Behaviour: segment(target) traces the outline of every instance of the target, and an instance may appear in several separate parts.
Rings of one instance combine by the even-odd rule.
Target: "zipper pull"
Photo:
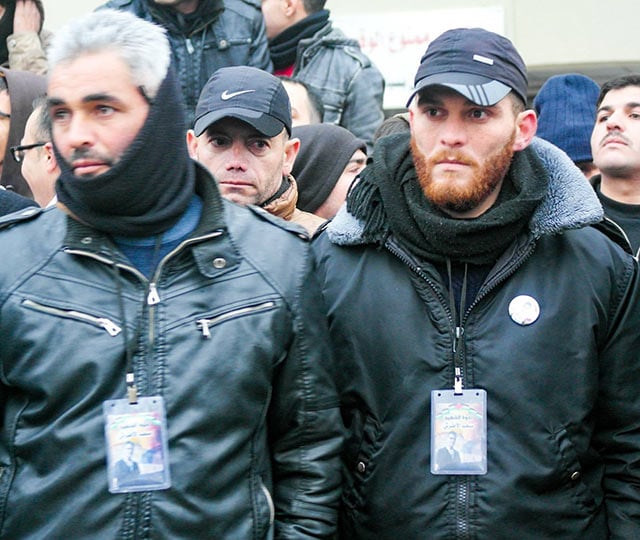
[[[464,333],[464,328],[460,327],[461,326],[456,326],[454,334],[453,351],[454,355],[456,353],[458,349],[458,345]]]
[[[155,283],[150,283],[149,287],[149,291],[147,301],[148,305],[152,306],[157,304],[160,303],[160,298]]]
[[[99,321],[101,327],[107,331],[110,336],[117,336],[121,331],[121,327],[120,327],[108,319],[104,318],[100,318]]]
[[[454,383],[454,395],[461,395],[463,391],[462,382],[461,368],[456,366],[455,370]]]
[[[187,38],[185,41],[187,50],[190,55],[194,53],[194,49],[195,50],[193,46],[190,38]]]
[[[201,319],[197,321],[197,326],[201,329],[203,336],[204,339],[211,339],[211,335],[209,327],[209,322],[205,319]]]

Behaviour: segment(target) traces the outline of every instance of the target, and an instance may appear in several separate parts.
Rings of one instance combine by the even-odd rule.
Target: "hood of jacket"
[[[584,176],[567,155],[555,146],[535,136],[531,146],[541,160],[549,175],[549,183],[547,192],[543,200],[532,216],[529,225],[529,231],[535,239],[544,235],[557,234],[565,230],[576,229],[601,222],[604,217],[603,209],[593,189]],[[363,223],[348,212],[345,203],[327,228],[328,237],[334,243],[340,245],[355,245],[362,244]]]

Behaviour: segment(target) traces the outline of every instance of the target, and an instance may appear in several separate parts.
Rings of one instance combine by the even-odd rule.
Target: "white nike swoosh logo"
[[[255,90],[246,90],[234,92],[228,92],[226,89],[221,95],[221,99],[225,101],[237,96],[248,93],[255,92]]]

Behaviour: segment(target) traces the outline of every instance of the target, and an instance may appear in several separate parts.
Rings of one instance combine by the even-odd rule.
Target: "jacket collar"
[[[201,198],[203,202],[203,209],[200,221],[188,241],[194,246],[193,255],[200,272],[204,275],[211,277],[228,271],[239,263],[240,255],[229,240],[225,218],[224,202],[211,175],[198,162],[192,162],[196,169],[196,192]],[[130,266],[130,262],[121,253],[108,235],[78,221],[71,216],[67,216],[67,225],[64,243],[66,251],[90,252],[96,258],[108,263]],[[215,242],[215,246],[205,241],[213,238],[223,238],[223,242]]]
[[[293,177],[290,176],[283,181],[288,182],[288,186],[284,192],[274,200],[270,200],[267,205],[261,205],[266,211],[285,220],[290,220],[296,208],[298,197],[297,183]]]
[[[530,232],[536,238],[546,235],[556,234],[569,229],[575,229],[601,222],[605,215],[596,194],[581,172],[566,154],[550,143],[536,137],[532,143],[532,147],[542,162],[549,174],[550,179],[547,194],[533,215],[529,225]],[[327,234],[332,242],[339,245],[357,245],[362,243],[363,226],[361,222],[348,212],[344,204],[327,228]]]

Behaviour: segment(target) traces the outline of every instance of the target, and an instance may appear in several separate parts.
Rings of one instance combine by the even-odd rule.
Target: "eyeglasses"
[[[26,151],[31,149],[44,146],[47,142],[37,142],[32,144],[26,145],[22,145],[10,147],[10,150],[13,158],[17,163],[21,163],[24,159]]]

